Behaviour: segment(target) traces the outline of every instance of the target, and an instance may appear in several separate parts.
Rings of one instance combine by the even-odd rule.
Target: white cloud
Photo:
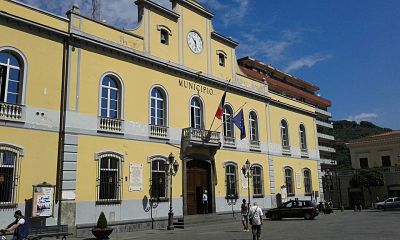
[[[347,119],[345,120],[351,121],[355,121],[359,123],[361,121],[370,121],[379,117],[379,115],[375,113],[361,113],[356,115],[347,117]]]
[[[316,54],[312,55],[309,55],[293,61],[289,63],[287,67],[283,70],[286,72],[290,72],[293,71],[306,67],[310,68],[312,67],[319,62],[321,62],[329,59],[333,56],[329,55],[325,55]]]
[[[242,23],[244,18],[247,14],[249,9],[249,1],[251,0],[234,0],[230,1],[230,4],[225,4],[225,0],[223,5],[220,0],[199,0],[199,2],[206,5],[212,9],[217,10],[220,12],[223,12],[222,22],[224,26],[232,25],[234,23],[238,24]]]

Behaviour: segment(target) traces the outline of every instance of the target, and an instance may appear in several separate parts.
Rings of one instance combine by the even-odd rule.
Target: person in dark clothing
[[[10,232],[14,231],[13,238],[13,240],[22,240],[26,239],[29,234],[29,228],[28,224],[25,219],[20,210],[16,210],[14,214],[15,221],[13,222],[4,229],[0,230],[3,233]]]

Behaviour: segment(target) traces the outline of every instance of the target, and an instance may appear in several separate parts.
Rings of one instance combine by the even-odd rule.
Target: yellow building
[[[79,234],[84,234],[96,221],[101,211],[123,231],[146,227],[153,218],[157,226],[165,226],[171,193],[175,217],[204,213],[222,213],[231,211],[231,204],[236,202],[234,209],[239,211],[241,199],[250,197],[251,202],[257,201],[262,208],[272,208],[282,198],[314,199],[322,194],[319,145],[317,126],[318,103],[303,100],[319,98],[305,88],[311,85],[292,76],[294,83],[305,85],[294,87],[309,94],[301,99],[284,96],[274,85],[269,92],[270,82],[253,74],[244,66],[256,65],[254,61],[237,61],[235,51],[239,43],[214,31],[212,24],[213,14],[194,0],[171,0],[172,8],[168,9],[150,0],[136,0],[139,18],[137,27],[132,30],[121,30],[81,15],[76,5],[63,18],[18,2],[0,0],[0,64],[1,68],[0,123],[0,225],[8,222],[15,209],[25,209],[25,214],[29,217],[32,200],[32,185],[44,182],[56,185],[54,216],[48,219],[48,225],[59,220],[77,228]],[[172,187],[164,164],[174,157],[179,165]],[[241,139],[241,132],[231,120],[242,110],[244,114],[245,138]],[[226,96],[221,120],[214,116],[226,89]],[[242,169],[247,159],[251,165],[250,187]],[[202,204],[202,196],[206,189],[208,200],[207,210]]]

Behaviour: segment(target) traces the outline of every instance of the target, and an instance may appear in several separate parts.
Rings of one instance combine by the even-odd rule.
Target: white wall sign
[[[240,176],[241,176],[242,189],[247,189],[248,187],[248,180],[245,176],[242,171],[241,172]]]
[[[129,166],[129,190],[130,192],[135,191],[142,191],[143,183],[142,185],[143,169],[143,164],[130,163]]]

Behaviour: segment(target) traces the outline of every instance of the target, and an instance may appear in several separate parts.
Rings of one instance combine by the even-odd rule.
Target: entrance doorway
[[[187,163],[187,209],[187,214],[189,215],[200,214],[204,213],[204,209],[202,201],[202,197],[204,190],[207,190],[208,202],[207,212],[212,213],[212,197],[211,171],[211,165],[209,162],[201,160],[192,160]]]

